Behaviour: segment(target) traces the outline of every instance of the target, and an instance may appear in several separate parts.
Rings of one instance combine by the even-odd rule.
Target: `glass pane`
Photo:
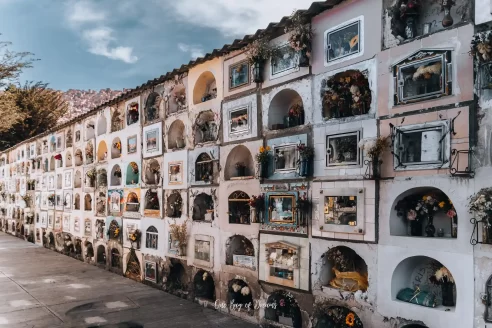
[[[422,62],[403,67],[400,70],[400,74],[399,79],[401,84],[403,82],[402,98],[405,99],[413,98],[423,96],[437,92],[440,93],[442,89],[442,63],[440,57],[429,61]]]
[[[279,278],[293,280],[293,270],[286,269],[274,267],[271,267],[270,270],[270,276],[277,277]]]
[[[330,61],[359,52],[359,21],[346,27],[340,29],[334,32],[329,33],[327,38],[328,46],[328,61]]]
[[[250,210],[249,203],[246,199],[246,201],[234,200],[230,200],[229,203],[229,223],[234,224],[249,224],[250,222]]]
[[[249,77],[248,72],[249,74],[248,64],[246,63],[243,63],[230,67],[230,87],[233,88],[246,84],[249,82]]]
[[[230,133],[238,133],[246,131],[248,131],[248,112],[247,108],[244,108],[233,111],[230,112]]]
[[[293,146],[275,148],[275,170],[295,170],[297,167],[297,148],[294,144]]]
[[[195,240],[195,259],[206,261],[210,261],[210,242],[208,241]]]
[[[358,159],[357,157],[358,147],[358,137],[357,133],[352,135],[348,135],[337,137],[328,137],[328,144],[329,164],[338,164],[357,163]]]
[[[276,56],[272,58],[272,75],[274,75],[288,70],[296,67],[297,63],[297,53],[289,45],[285,45],[275,50],[278,52],[274,55]]]
[[[326,196],[324,203],[324,212],[325,224],[333,224],[342,225],[357,226],[357,196]]]
[[[270,221],[274,222],[287,223],[294,221],[293,215],[294,205],[295,200],[293,196],[271,196],[269,201],[270,207]]]
[[[432,162],[437,162],[441,161],[442,154],[440,146],[441,130],[430,130],[428,131],[424,131],[406,132],[401,135],[402,150],[401,157],[401,161],[405,163]]]

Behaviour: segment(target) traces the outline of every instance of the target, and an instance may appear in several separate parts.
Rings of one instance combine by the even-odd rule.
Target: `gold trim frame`
[[[279,224],[294,224],[296,221],[296,198],[294,195],[286,194],[284,195],[281,194],[277,195],[269,195],[268,199],[269,209],[268,207],[269,215],[269,222]],[[288,221],[284,220],[273,220],[272,217],[272,204],[273,204],[272,200],[276,198],[288,198],[292,200],[292,219]]]
[[[183,161],[174,161],[168,163],[168,184],[171,185],[180,185],[184,183],[183,178]],[[179,173],[181,177],[181,181],[177,182],[175,181],[171,181],[171,170],[173,166],[178,166],[180,167],[180,171]]]

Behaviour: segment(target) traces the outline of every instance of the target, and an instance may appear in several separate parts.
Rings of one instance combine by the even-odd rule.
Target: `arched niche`
[[[249,199],[250,199],[249,195],[242,191],[235,191],[229,195],[228,200],[228,208],[229,224],[250,224],[250,214],[251,210],[249,204]]]
[[[110,223],[108,230],[108,237],[111,239],[118,239],[121,235],[121,229],[117,221],[116,220],[112,220]]]
[[[167,111],[170,115],[171,114],[178,112],[186,108],[187,104],[186,93],[186,89],[184,85],[182,84],[179,84],[175,85],[171,88],[170,93],[167,97],[166,106],[167,104]]]
[[[97,264],[100,264],[105,265],[106,263],[106,250],[104,245],[99,245],[97,248],[97,254],[96,258]]]
[[[154,211],[160,211],[160,203],[157,190],[153,189],[148,189],[145,194],[145,201],[144,208],[145,210]]]
[[[101,141],[98,146],[97,155],[99,163],[100,162],[106,161],[108,157],[108,151],[107,146],[105,141]]]
[[[214,202],[212,196],[202,193],[195,197],[193,204],[193,210],[192,217],[193,221],[213,221],[214,206]]]
[[[80,210],[81,206],[80,208],[81,203],[80,205],[81,200],[80,199],[80,195],[77,193],[75,193],[74,198],[74,210]]]
[[[56,155],[55,156],[55,162],[56,168],[63,168],[63,156],[62,154],[58,154]]]
[[[234,256],[248,256],[254,258],[255,254],[254,247],[251,241],[247,238],[241,235],[236,235],[229,237],[226,243],[226,265],[235,265]]]
[[[81,188],[82,184],[82,174],[80,170],[76,170],[75,172],[74,179],[74,188]]]
[[[224,173],[225,180],[231,180],[249,178],[253,178],[255,173],[255,165],[251,153],[247,147],[243,145],[238,145],[232,149],[227,157]]]
[[[214,76],[210,71],[207,71],[202,73],[196,81],[193,91],[193,104],[198,104],[213,99],[217,98],[217,91],[216,80]]]
[[[44,160],[44,164],[43,168],[45,172],[49,171],[49,162],[48,158],[45,158]],[[11,170],[12,172],[12,167]]]
[[[127,256],[127,264],[126,268],[125,277],[138,281],[142,280],[141,279],[141,269],[140,262],[137,256],[134,248],[130,248],[130,252]]]
[[[181,120],[177,119],[170,126],[168,132],[168,149],[172,150],[177,149],[182,149],[186,146],[185,127],[184,123]]]
[[[121,157],[122,145],[121,141],[119,137],[113,139],[111,147],[111,159],[116,159]]]
[[[67,151],[66,154],[65,168],[66,167],[72,167],[73,163],[72,159],[72,155],[71,151]]]
[[[161,96],[156,92],[151,92],[153,93],[150,93],[146,100],[144,111],[145,121],[147,123],[151,122],[160,118],[160,104],[162,100]]]
[[[218,132],[218,127],[215,121],[215,113],[211,110],[210,110],[200,112],[195,121],[194,126],[194,133],[195,145],[208,142],[212,142],[217,140]]]
[[[97,187],[106,187],[107,185],[107,173],[106,169],[102,168],[97,170],[97,177],[96,179]]]
[[[50,161],[49,169],[50,171],[54,171],[55,169],[55,160],[54,156],[51,156]]]
[[[78,148],[75,152],[75,166],[81,166],[83,163],[83,154],[81,150],[79,149]]]
[[[116,248],[112,248],[111,251],[111,267],[114,268],[120,268],[122,267],[121,262],[121,256],[119,250]]]
[[[92,164],[94,161],[94,147],[91,141],[89,141],[86,146],[85,149],[85,164]]]
[[[200,298],[207,299],[205,300],[215,301],[215,285],[214,280],[212,276],[209,272],[203,270],[199,270],[196,274],[193,281],[195,297]]]
[[[156,185],[160,183],[161,171],[160,166],[157,160],[153,159],[146,163],[146,165],[144,173],[144,180],[147,185]]]
[[[145,241],[146,241],[146,245],[145,247],[149,249],[153,249],[157,250],[158,248],[158,229],[153,226],[151,226],[147,228],[146,232],[146,236]]]
[[[282,129],[296,126],[304,124],[305,117],[303,102],[301,97],[295,90],[289,89],[283,89],[275,95],[270,103],[268,111],[268,125],[269,129],[274,130]]]
[[[368,287],[368,271],[366,262],[352,249],[344,246],[338,246],[330,249],[320,257],[322,265],[319,279],[322,286],[332,288],[339,289],[343,291],[355,292],[359,290],[366,291]]]
[[[173,191],[168,197],[167,199],[166,216],[172,218],[180,218],[182,214],[183,206],[183,201],[181,195],[178,191]]]
[[[241,304],[244,308],[250,304],[250,309],[253,309],[253,299],[252,292],[247,283],[240,279],[233,279],[228,282],[228,286],[227,290],[228,292],[227,299],[229,304]],[[239,310],[239,307],[232,309]]]
[[[178,261],[174,259],[171,259],[171,264],[169,274],[166,281],[166,290],[171,293],[178,291],[187,289],[187,277],[186,272],[182,264]]]
[[[121,169],[119,165],[117,164],[115,165],[114,165],[111,171],[110,184],[110,186],[119,186],[121,185],[122,175]]]
[[[94,121],[91,120],[86,123],[85,136],[85,140],[89,140],[95,137],[95,125]]]
[[[84,197],[84,210],[87,211],[92,211],[92,198],[90,194],[86,194]]]
[[[137,123],[139,119],[139,106],[138,102],[131,102],[131,103],[127,105],[126,113],[127,115],[127,126]]]
[[[279,323],[297,328],[302,328],[302,318],[300,309],[296,299],[295,299],[291,293],[283,290],[277,290],[268,297],[267,304],[271,305],[265,308],[265,319]]]
[[[339,73],[322,81],[322,86],[323,90],[322,97],[322,114],[324,119],[340,118],[366,114],[369,112],[372,99],[368,78],[363,73],[357,70],[348,70]]]
[[[115,132],[119,131],[123,129],[123,121],[121,113],[119,110],[120,109],[115,108],[112,113],[111,118],[111,132]]]
[[[132,162],[128,164],[126,172],[126,183],[127,185],[131,185],[138,184],[139,182],[139,168],[137,163],[133,162]]]
[[[444,238],[457,238],[458,228],[458,217],[455,209],[453,203],[447,195],[439,189],[432,187],[416,187],[408,190],[399,195],[393,202],[390,212],[390,234],[394,236],[411,236],[420,237],[422,236]]]
[[[101,115],[98,120],[97,123],[97,135],[99,136],[105,134],[107,130],[107,121],[105,116],[103,115]]]
[[[63,188],[62,182],[63,184],[63,178],[62,174],[57,174],[56,178],[57,180],[57,189],[60,190]]]
[[[454,278],[452,278],[453,284],[440,285],[436,284],[433,278],[437,271],[445,267],[442,263],[432,258],[425,256],[413,256],[405,259],[400,262],[395,269],[392,275],[391,282],[391,295],[393,300],[422,305],[422,300],[413,298],[414,291],[418,287],[422,294],[427,293],[426,302],[429,308],[454,311],[457,298],[457,287],[454,283]],[[447,271],[451,276],[453,272]],[[435,305],[433,308],[431,305]]]
[[[359,328],[363,328],[363,324],[361,320],[357,314],[349,309],[345,307],[339,306],[333,306],[328,308],[327,308],[325,312],[317,315],[315,319],[315,323],[314,328],[321,328],[344,327]]]
[[[127,197],[126,204],[126,211],[131,212],[138,212],[140,206],[139,199],[136,193],[132,192],[130,192]]]
[[[213,166],[214,162],[209,154],[205,152],[202,152],[197,158],[195,162],[195,181],[213,182]]]

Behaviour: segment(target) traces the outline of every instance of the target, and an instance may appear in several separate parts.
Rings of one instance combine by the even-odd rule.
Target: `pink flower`
[[[454,209],[450,209],[449,211],[448,209],[447,216],[450,218],[454,218],[457,214],[455,210]]]
[[[284,299],[281,299],[279,302],[281,307],[285,306],[285,302]]]
[[[411,221],[412,221],[416,220],[417,214],[417,213],[414,209],[410,210],[407,214],[407,219]]]

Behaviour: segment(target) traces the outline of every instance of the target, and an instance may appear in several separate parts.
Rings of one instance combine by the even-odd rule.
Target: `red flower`
[[[57,160],[61,160],[62,158],[61,154],[56,154],[58,155],[55,155],[54,159]]]

